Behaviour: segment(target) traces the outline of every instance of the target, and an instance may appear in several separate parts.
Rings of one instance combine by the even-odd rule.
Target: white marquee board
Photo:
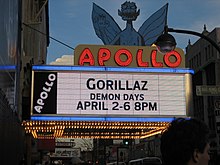
[[[72,115],[79,116],[118,116],[141,117],[154,116],[158,117],[163,116],[186,116],[187,114],[186,110],[188,105],[186,99],[186,79],[184,73],[156,73],[134,72],[117,72],[83,71],[35,71],[33,77],[34,87],[32,93],[33,97],[32,104],[32,115],[52,114],[68,116]]]

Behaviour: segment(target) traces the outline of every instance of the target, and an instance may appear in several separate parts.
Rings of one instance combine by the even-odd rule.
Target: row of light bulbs
[[[32,134],[34,138],[42,139],[65,138],[74,138],[72,137],[79,138],[86,138],[103,139],[140,139],[146,138],[151,136],[156,135],[161,133],[163,129],[159,129],[153,131],[142,133],[138,132],[134,133],[116,133],[118,132],[112,133],[107,132],[103,133],[93,133],[95,134],[82,133],[74,132],[70,134],[64,134],[64,131],[62,130],[58,130],[53,133],[55,134],[49,134],[45,135],[42,131],[40,134],[37,134],[37,131],[31,131]]]
[[[153,135],[161,133],[161,130],[165,129],[168,125],[168,122],[98,122],[90,121],[92,122],[76,121],[24,121],[22,124],[25,128],[26,133],[30,133],[32,134],[34,138],[40,138],[38,139],[46,138],[44,139],[57,138],[59,137],[62,138],[78,137],[83,138],[91,138],[98,139],[96,138],[107,139],[113,139],[111,138],[118,139],[125,138],[127,137],[132,139],[144,137],[148,137]],[[96,131],[90,132],[73,132],[78,130],[70,130],[70,132],[66,132],[64,130],[66,129],[101,129],[103,130],[114,129],[118,130],[123,129],[127,130],[128,129],[137,129],[141,131],[139,131],[131,133],[131,132],[98,132],[100,131],[94,132]]]
[[[65,125],[65,128],[76,129],[154,129],[159,127],[163,127],[167,126],[168,123],[166,122],[158,123],[160,122],[154,123],[145,123],[134,125],[134,122],[132,126],[131,123],[132,122],[123,123],[116,125],[115,126],[113,122],[112,125],[100,125],[100,122],[96,122],[96,124],[92,124],[89,122],[86,123],[87,125],[79,123],[80,124],[73,124],[69,123],[69,124],[58,123],[54,123],[54,125],[51,125],[50,122],[46,124],[42,123],[32,123],[31,121],[29,122],[26,121],[23,125],[27,131],[28,130],[31,129],[36,130],[40,130],[47,129],[45,130],[56,129],[63,129]]]
[[[130,126],[152,126],[152,127],[156,126],[167,125],[168,122],[115,122],[97,121],[25,121],[21,124],[24,126],[30,126],[45,125],[49,126],[58,125],[63,125],[68,126],[72,125],[91,126],[125,126],[123,125]]]
[[[159,131],[151,133],[146,134],[148,135],[139,136],[131,135],[127,136],[117,135],[88,135],[90,136],[86,135],[64,135],[61,137],[58,138],[77,138],[92,139],[141,139],[153,136],[161,133],[161,130],[159,130]],[[37,139],[54,139],[59,137],[49,136],[40,136],[38,135]]]

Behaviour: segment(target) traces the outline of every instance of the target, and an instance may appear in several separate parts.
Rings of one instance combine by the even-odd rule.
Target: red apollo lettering
[[[129,66],[132,62],[133,58],[136,54],[136,58],[134,58],[138,67],[149,67],[149,62],[151,62],[151,66],[154,67],[164,67],[164,66],[168,67],[175,68],[181,65],[182,61],[181,53],[180,55],[179,52],[175,51],[169,52],[162,56],[163,57],[163,61],[157,61],[158,59],[157,55],[161,56],[161,55],[160,53],[159,55],[157,50],[152,50],[150,54],[143,54],[144,50],[142,49],[137,49],[137,53],[133,55],[132,54],[129,50],[125,49],[120,49],[116,51],[114,56],[112,56],[111,49],[105,48],[100,48],[97,55],[95,56],[94,56],[92,52],[89,48],[85,48],[80,55],[78,64],[82,66],[86,64],[93,66],[95,65],[95,57],[97,56],[97,64],[100,66],[106,66],[105,63],[113,58],[114,58],[115,64],[119,66]]]
[[[89,48],[85,48],[82,52],[80,57],[79,60],[79,65],[81,65],[81,66],[85,64],[83,63],[89,63],[90,66],[93,66],[95,64],[94,57],[92,53]]]
[[[153,50],[151,53],[151,58],[152,66],[155,67],[163,67],[163,63],[161,62],[157,62],[156,58],[157,54],[157,50]]]
[[[137,65],[141,67],[148,67],[149,65],[149,63],[147,62],[143,62],[143,60],[141,59],[143,59],[142,55],[143,53],[143,49],[139,49],[137,52],[137,56],[136,54],[137,60]]]
[[[166,53],[164,57],[164,61],[167,66],[173,68],[178,67],[181,63],[182,60],[180,54],[176,51],[174,49],[174,51]],[[170,59],[171,56],[175,56],[176,61],[175,62],[171,62]]]
[[[125,49],[122,49],[118,50],[115,54],[115,62],[120,66],[128,66],[132,61],[132,56],[131,52]],[[127,56],[127,59],[124,61],[122,61],[120,57],[122,54]]]
[[[100,48],[99,52],[98,53],[98,62],[100,66],[105,66],[104,63],[104,61],[106,61],[110,59],[111,55],[111,53],[109,49],[104,48]]]

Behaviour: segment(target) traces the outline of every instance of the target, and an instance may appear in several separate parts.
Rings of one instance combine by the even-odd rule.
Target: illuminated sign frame
[[[146,118],[155,118],[163,120],[162,118],[171,118],[179,116],[186,117],[188,116],[188,111],[191,106],[190,96],[191,94],[187,84],[191,82],[189,76],[195,72],[191,69],[157,68],[135,68],[113,67],[104,67],[60,66],[33,66],[32,83],[32,90],[31,119],[34,120],[40,120],[44,118],[44,120],[50,119],[61,120],[80,120],[78,119],[87,120],[98,120],[96,121],[104,120],[113,121],[115,120],[146,121]],[[124,79],[134,76],[132,81],[127,79],[127,89],[121,86],[121,90],[117,91],[120,87],[119,85],[117,89],[110,89],[112,93],[116,92],[120,99],[111,101],[105,100],[105,106],[109,106],[114,102],[114,106],[117,106],[117,113],[109,111],[113,107],[107,109],[110,113],[99,113],[104,110],[94,109],[92,111],[88,109],[86,111],[82,107],[78,106],[78,112],[74,107],[69,111],[64,112],[65,106],[76,106],[76,104],[72,104],[74,100],[67,100],[64,102],[60,101],[66,92],[70,94],[76,92],[76,91],[65,91],[62,95],[58,89],[66,84],[73,89],[79,87],[84,91],[84,95],[77,93],[74,97],[77,95],[80,97],[87,97],[87,102],[92,93],[95,93],[93,89],[89,89],[84,84],[94,80],[90,77],[94,77],[94,75],[98,76],[99,75],[101,84],[105,80],[109,80],[108,83],[113,83],[114,81],[118,83],[123,79],[122,76],[125,75]],[[177,113],[178,109],[168,113],[155,113],[149,114],[140,113],[140,108],[145,111],[147,106],[145,96],[147,91],[150,95],[146,96],[148,99],[152,97],[150,92],[155,80],[150,80],[153,84],[143,87],[145,82],[142,79],[142,88],[140,84],[141,82],[140,78],[144,76],[149,78],[149,76],[154,79],[157,76],[161,76],[165,79],[168,77],[174,77],[178,78],[181,85],[181,91],[173,92],[177,94],[182,91],[181,95],[185,95],[181,99],[182,108],[181,113]],[[121,98],[131,90],[128,84],[134,81],[133,92],[135,92],[129,96],[136,97],[135,103],[131,103],[135,100],[126,100]],[[67,79],[76,74],[85,80],[78,84],[74,84],[74,81],[68,84],[69,80]],[[177,90],[175,86],[176,82],[172,82],[170,78],[164,82],[170,87],[164,93]],[[157,108],[155,104],[162,104],[158,102],[159,103],[151,104],[151,110],[158,111],[164,111]],[[108,74],[115,75],[115,81],[112,77],[109,79],[103,79],[103,75],[110,75]],[[146,88],[146,91],[141,91],[140,95],[136,94],[137,90],[140,90]],[[108,91],[100,89],[102,93],[107,93]],[[65,74],[64,78],[59,75]],[[37,80],[35,76],[39,74]],[[170,98],[173,99],[177,97],[175,96]],[[56,85],[58,90],[54,89]],[[168,95],[163,95],[168,98],[169,92]],[[171,102],[168,104],[171,108]],[[171,100],[175,107],[174,101]],[[159,93],[159,89],[155,90]],[[137,103],[137,107],[133,107]],[[75,78],[76,81],[80,78]],[[43,111],[42,107],[46,108]],[[81,102],[86,101],[82,99]],[[36,110],[36,106],[38,106],[37,111]],[[80,109],[83,113],[79,112]],[[66,95],[65,98],[69,98]],[[79,99],[78,104],[79,106]]]
[[[6,71],[10,70],[15,71],[17,67],[16,65],[0,65],[0,71],[4,70],[2,71],[6,70]]]

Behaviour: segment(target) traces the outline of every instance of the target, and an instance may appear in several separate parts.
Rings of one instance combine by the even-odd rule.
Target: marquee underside
[[[23,121],[23,125],[27,134],[32,134],[33,138],[42,139],[65,138],[83,138],[106,139],[137,139],[146,138],[155,135],[160,134],[168,126],[169,122],[157,122],[159,121],[151,122],[136,122],[102,121],[35,121]]]

